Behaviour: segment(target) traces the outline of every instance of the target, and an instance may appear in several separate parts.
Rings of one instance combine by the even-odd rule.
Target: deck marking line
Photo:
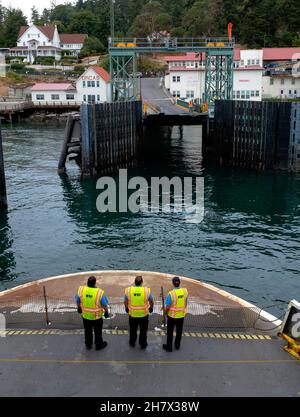
[[[117,364],[138,365],[149,365],[153,364],[164,365],[193,365],[210,364],[214,365],[219,364],[221,365],[232,364],[280,364],[289,363],[300,364],[300,362],[295,359],[285,360],[189,360],[166,360],[148,360],[144,361],[124,360],[92,360],[88,361],[84,360],[65,360],[55,359],[51,360],[47,359],[29,359],[7,358],[0,358],[0,363],[33,363],[56,364],[92,364],[113,365]]]

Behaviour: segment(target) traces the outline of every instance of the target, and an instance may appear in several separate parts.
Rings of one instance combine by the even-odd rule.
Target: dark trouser
[[[167,348],[172,351],[173,341],[173,337],[174,329],[176,326],[176,331],[175,346],[178,350],[180,347],[182,337],[184,318],[176,319],[174,319],[170,317],[168,317],[167,328]]]
[[[103,323],[103,319],[95,320],[96,321],[92,320],[83,319],[84,326],[85,332],[85,343],[87,347],[92,347],[93,341],[93,331],[94,329],[95,338],[95,342],[96,348],[101,347],[101,346],[103,342],[102,335]]]
[[[133,318],[129,316],[130,337],[130,344],[134,345],[136,343],[137,339],[137,334],[138,326],[140,329],[139,345],[143,348],[147,347],[147,335],[149,324],[149,316],[147,316],[143,318]]]

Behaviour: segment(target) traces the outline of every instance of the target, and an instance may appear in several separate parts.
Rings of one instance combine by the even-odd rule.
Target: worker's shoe
[[[148,344],[144,345],[141,345],[141,349],[143,350],[147,349]]]
[[[180,346],[176,346],[175,344],[175,348],[177,351],[180,350]]]
[[[103,342],[100,346],[96,346],[96,351],[99,351],[105,349],[107,346],[107,342]]]
[[[92,346],[88,345],[86,345],[86,350],[90,351],[92,348]]]
[[[164,343],[163,348],[164,350],[168,352],[172,352],[172,349],[169,349],[167,345],[165,344]]]
[[[129,341],[129,343],[130,347],[134,348],[135,347],[135,343]]]

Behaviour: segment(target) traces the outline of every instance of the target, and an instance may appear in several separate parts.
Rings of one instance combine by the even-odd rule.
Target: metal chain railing
[[[69,299],[60,299],[52,297],[47,297],[45,291],[43,296],[35,297],[31,297],[18,301],[17,299],[4,302],[0,302],[0,313],[4,315],[7,328],[43,328],[47,327],[69,329],[78,328],[82,326],[81,316],[78,314],[75,300]],[[233,330],[252,330],[271,331],[275,329],[274,324],[262,317],[262,310],[256,307],[250,308],[240,306],[234,307],[215,305],[203,304],[196,301],[190,300],[185,321],[185,328],[199,330],[212,329]],[[128,315],[126,314],[123,302],[121,301],[112,302],[109,308],[110,314],[110,318],[105,321],[104,327],[108,329],[128,329]],[[164,323],[163,304],[160,298],[155,301],[154,313],[150,315],[150,329],[162,328]]]

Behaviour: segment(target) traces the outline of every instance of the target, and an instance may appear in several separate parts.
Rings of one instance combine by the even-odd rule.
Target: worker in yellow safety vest
[[[148,344],[147,341],[147,335],[149,324],[149,313],[152,314],[153,313],[154,303],[153,297],[150,288],[143,287],[143,277],[139,276],[135,278],[135,285],[126,289],[125,294],[124,303],[126,312],[129,314],[129,320],[130,336],[129,345],[134,348],[137,340],[137,331],[140,327],[140,332],[139,343],[142,349],[146,349]]]
[[[173,346],[173,336],[174,328],[176,327],[175,349],[179,350],[180,348],[182,336],[184,320],[186,315],[187,308],[188,292],[186,288],[181,288],[181,282],[180,278],[176,277],[172,280],[174,289],[170,291],[167,298],[165,302],[165,312],[168,316],[167,329],[167,344],[162,345],[165,351],[172,352]]]
[[[93,342],[93,331],[94,329],[96,350],[101,350],[107,347],[107,342],[103,341],[102,335],[103,323],[103,312],[105,318],[109,318],[108,305],[108,300],[103,290],[99,288],[96,288],[96,278],[92,276],[88,279],[87,286],[83,286],[79,287],[77,295],[75,297],[78,309],[78,313],[82,315],[85,332],[85,342],[87,350],[91,350]]]

